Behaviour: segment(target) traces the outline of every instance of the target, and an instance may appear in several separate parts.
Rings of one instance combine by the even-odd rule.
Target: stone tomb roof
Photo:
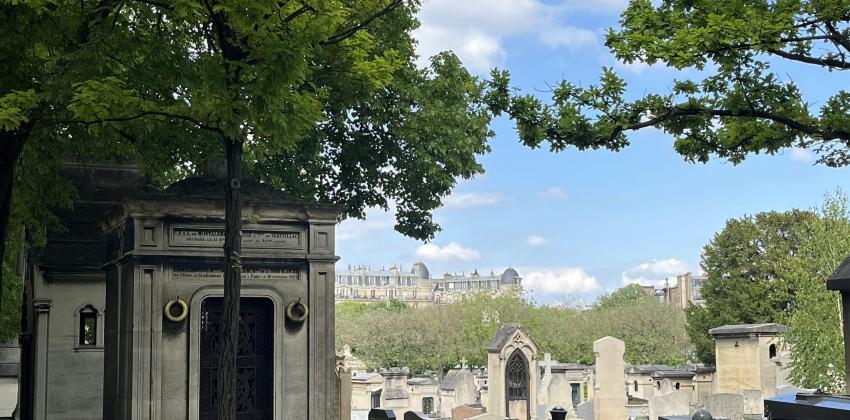
[[[513,337],[516,332],[519,331],[532,342],[535,348],[537,347],[536,343],[526,334],[518,324],[503,324],[496,333],[491,341],[485,349],[489,352],[499,352],[511,337]]]
[[[661,371],[674,371],[678,368],[672,366],[666,365],[632,365],[626,368],[626,373],[635,374],[650,374]]]
[[[379,383],[383,381],[383,378],[381,374],[376,372],[359,372],[361,373],[356,373],[350,378],[354,382],[374,382]]]
[[[715,328],[709,330],[709,332],[715,339],[730,336],[734,337],[745,336],[776,336],[788,329],[787,327],[781,324],[773,323],[765,323],[761,324],[753,324],[731,325],[727,325]]]

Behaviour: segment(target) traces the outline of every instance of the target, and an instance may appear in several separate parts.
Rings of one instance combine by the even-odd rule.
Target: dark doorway
[[[381,405],[381,400],[382,390],[378,390],[371,393],[371,408],[379,408]]]
[[[240,304],[239,332],[237,358],[237,386],[236,391],[237,419],[242,420],[273,420],[273,391],[274,307],[271,300],[264,298],[242,298]],[[212,397],[217,387],[219,362],[217,356],[217,340],[220,327],[223,302],[221,298],[207,298],[202,301],[200,326],[201,330],[200,386],[200,419],[217,420],[216,404]]]
[[[505,374],[507,384],[506,389],[506,416],[512,418],[523,420],[530,420],[530,407],[529,372],[529,365],[525,356],[521,350],[517,349],[512,353],[507,362]]]

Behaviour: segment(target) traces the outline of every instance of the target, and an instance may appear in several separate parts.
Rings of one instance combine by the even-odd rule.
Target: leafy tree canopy
[[[642,286],[638,284],[629,284],[609,294],[605,293],[599,296],[595,306],[600,309],[605,309],[633,305],[643,303],[649,301],[654,300],[653,296],[648,295]]]
[[[845,391],[844,339],[841,327],[841,313],[840,294],[826,289],[826,280],[850,254],[850,220],[847,197],[840,192],[827,197],[822,207],[815,210],[819,217],[810,222],[811,235],[804,240],[799,250],[798,257],[792,260],[787,275],[788,280],[797,287],[795,298],[787,317],[788,329],[783,339],[790,345],[791,365],[789,379],[795,385],[808,388],[819,388],[828,392],[841,393]]]
[[[787,311],[792,304],[798,286],[787,276],[792,267],[791,261],[799,254],[803,243],[811,237],[811,224],[817,217],[812,212],[795,210],[784,212],[766,212],[727,221],[725,227],[704,248],[701,264],[706,276],[701,293],[706,302],[704,307],[691,305],[686,309],[687,329],[688,335],[695,348],[697,358],[708,364],[714,364],[714,342],[707,330],[724,325],[775,322],[782,322]]]
[[[429,239],[439,228],[430,215],[460,178],[468,178],[483,171],[475,157],[488,151],[490,113],[483,101],[486,85],[469,74],[455,56],[447,52],[434,57],[427,68],[418,68],[411,31],[419,25],[415,17],[419,3],[398,0],[312,1],[282,4],[276,1],[188,1],[131,4],[116,11],[115,18],[140,28],[157,48],[144,52],[144,60],[129,58],[121,62],[129,70],[121,74],[77,84],[69,109],[101,137],[124,137],[141,155],[152,149],[157,157],[170,156],[170,163],[201,162],[209,156],[221,155],[220,140],[244,142],[246,171],[251,177],[279,186],[300,198],[344,205],[347,216],[362,217],[367,206],[387,208],[393,200],[397,209],[397,231],[419,239]],[[174,134],[164,141],[147,131],[166,126]],[[196,132],[206,133],[199,139],[187,135]]]
[[[669,92],[650,93],[633,100],[627,94],[627,83],[610,68],[604,69],[597,84],[585,88],[565,80],[553,87],[551,105],[531,95],[520,95],[498,104],[516,120],[520,141],[533,148],[547,141],[552,150],[559,151],[571,146],[580,150],[604,148],[617,151],[629,145],[627,132],[655,126],[675,137],[675,149],[690,162],[706,162],[713,154],[737,164],[751,153],[774,153],[791,146],[810,148],[820,153],[820,162],[834,167],[850,164],[850,118],[850,94],[838,88],[816,108],[795,83],[783,71],[775,71],[779,62],[802,63],[812,71],[830,72],[850,70],[847,55],[850,51],[850,4],[845,0],[714,1],[710,0],[632,0],[620,17],[621,28],[608,30],[606,45],[616,58],[627,63],[660,63],[678,69],[693,69],[704,78],[675,80]],[[494,72],[494,79],[504,92],[509,83],[507,72]]]
[[[439,372],[465,361],[471,365],[486,366],[486,346],[503,323],[519,323],[544,351],[563,362],[594,363],[592,342],[609,334],[622,339],[626,342],[626,360],[632,363],[647,364],[676,364],[684,362],[688,344],[681,311],[652,299],[633,301],[629,304],[584,311],[535,305],[515,295],[492,296],[481,294],[466,300],[452,304],[390,310],[396,305],[337,303],[336,334],[338,349],[346,345],[371,368],[408,367],[415,372]]]

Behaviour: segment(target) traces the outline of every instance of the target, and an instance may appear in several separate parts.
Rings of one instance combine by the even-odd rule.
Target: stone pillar
[[[35,301],[33,304],[35,310],[37,334],[35,338],[34,348],[36,349],[35,364],[35,384],[34,397],[33,418],[37,420],[47,420],[46,416],[48,400],[47,401],[48,369],[48,358],[49,346],[48,333],[49,329],[50,301]]]
[[[352,395],[351,374],[349,370],[341,366],[338,361],[337,375],[337,379],[339,394],[339,420],[351,420],[351,403]]]
[[[627,400],[625,388],[624,362],[623,358],[625,350],[624,341],[608,336],[593,342],[593,348],[595,355],[596,382],[594,388],[594,415],[595,419],[616,420],[626,420],[626,408]]]

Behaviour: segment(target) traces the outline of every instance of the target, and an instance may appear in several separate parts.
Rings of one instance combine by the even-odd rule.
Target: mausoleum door
[[[273,420],[273,394],[274,306],[272,301],[266,298],[241,298],[237,360],[237,387],[236,392],[237,420]],[[217,416],[215,403],[212,398],[218,381],[218,371],[219,361],[215,356],[223,306],[222,298],[212,297],[203,300],[201,307],[200,405],[199,410],[200,418],[206,420],[215,420]]]
[[[506,413],[507,417],[523,420],[530,420],[530,400],[529,377],[529,363],[522,351],[517,348],[508,359],[505,372],[506,384]]]

